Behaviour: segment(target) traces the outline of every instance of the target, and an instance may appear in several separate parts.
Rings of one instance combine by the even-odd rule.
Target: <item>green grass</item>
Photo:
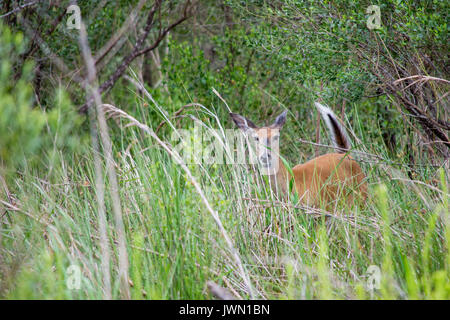
[[[282,299],[450,299],[450,228],[448,204],[448,172],[430,165],[416,167],[415,183],[408,178],[408,167],[401,157],[392,158],[383,146],[381,136],[364,134],[365,129],[372,124],[361,123],[355,106],[352,126],[363,143],[357,145],[359,151],[377,155],[385,160],[367,157],[361,164],[368,177],[369,197],[364,208],[337,208],[331,218],[313,216],[292,202],[284,205],[274,200],[263,178],[244,165],[188,165],[229,234],[245,268],[257,298]],[[133,299],[210,299],[205,282],[212,280],[246,298],[250,298],[250,293],[222,234],[184,171],[156,142],[135,127],[129,127],[110,121],[115,137],[114,150],[127,243],[131,295]],[[92,155],[87,154],[60,157],[61,161],[48,179],[46,168],[24,168],[14,183],[14,208],[6,207],[0,232],[2,249],[1,266],[1,297],[8,299],[97,299],[103,298],[97,208],[94,185],[95,180]],[[288,119],[291,123],[281,136],[282,153],[293,165],[304,159],[313,158],[314,146],[295,142],[295,138],[310,139],[298,134],[316,123],[312,118],[299,123]],[[116,238],[110,198],[106,197],[111,253],[112,298],[120,298]],[[367,269],[373,265],[381,269],[380,289],[372,291],[367,288]],[[70,265],[79,266],[82,272],[81,289],[71,290],[67,285]],[[192,126],[192,117],[165,126],[159,134],[166,142],[174,130]],[[206,126],[216,128],[218,124],[211,114],[199,109],[188,112]],[[135,117],[141,122],[150,124],[149,111],[142,101],[137,104]],[[215,112],[221,125],[225,125],[224,112]],[[7,199],[2,189],[1,199]]]

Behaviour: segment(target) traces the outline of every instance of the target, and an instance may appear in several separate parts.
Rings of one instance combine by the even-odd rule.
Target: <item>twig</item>
[[[98,64],[116,44],[122,36],[128,29],[135,22],[139,12],[147,1],[148,0],[140,0],[136,6],[123,24],[121,28],[116,32],[114,34],[107,42],[103,47],[99,49],[94,58],[96,64]]]
[[[57,232],[57,230],[54,226],[47,222],[44,222],[37,218],[33,216],[33,215],[26,211],[5,201],[1,200],[0,199],[0,203],[1,203],[4,205],[10,210],[23,213],[26,216],[47,227],[52,230],[52,231]]]
[[[215,88],[212,88],[213,93],[224,103],[228,110],[228,112],[231,112],[231,110],[227,103],[218,92]]]
[[[450,198],[450,193],[446,193],[438,188],[435,187],[424,182],[417,180],[413,180],[401,178],[391,178],[391,180],[397,180],[406,182],[410,183],[414,183],[423,185],[431,189],[444,195],[445,196],[449,196]]]
[[[396,85],[406,80],[415,79],[420,79],[416,81],[426,82],[429,81],[434,81],[443,82],[449,84],[450,84],[450,81],[449,81],[445,79],[435,77],[420,75],[412,75],[414,76],[410,76],[399,79],[394,81],[393,84]],[[413,83],[415,83],[414,81]]]
[[[38,33],[36,30],[34,33],[33,29],[25,18],[21,17],[19,20],[23,26],[27,35],[32,39],[34,39],[41,49],[45,56],[52,60],[52,61],[60,71],[66,75],[71,72],[63,60],[53,52],[47,44]],[[77,82],[83,85],[83,79],[77,76],[74,76],[73,79]]]
[[[31,6],[40,2],[42,0],[35,0],[37,1],[33,1],[20,5],[11,11],[6,13],[7,14],[0,15],[0,18],[3,18],[15,13],[27,7]]]
[[[98,90],[100,94],[112,88],[117,81],[123,74],[132,61],[139,56],[144,54],[156,48],[164,38],[170,30],[174,28],[190,17],[188,8],[189,0],[186,2],[183,16],[159,33],[158,37],[152,45],[144,49],[142,47],[154,23],[154,16],[156,12],[161,6],[162,0],[157,0],[150,11],[148,16],[143,35],[139,38],[130,54],[122,60],[122,62],[113,74],[104,82],[100,85]],[[86,112],[88,108],[92,105],[95,99],[91,96],[85,104],[80,107],[80,112]]]
[[[347,220],[342,217],[333,214],[324,210],[319,209],[303,205],[296,205],[276,200],[271,200],[252,198],[243,198],[241,199],[254,202],[267,203],[268,205],[275,206],[281,206],[296,209],[302,209],[307,214],[315,216],[322,216],[334,218],[338,220]]]
[[[172,118],[175,118],[179,116],[186,108],[193,107],[202,106],[196,103],[190,103],[183,106],[173,114]],[[165,120],[163,120],[158,126],[155,131],[156,135],[158,133],[161,128],[165,125],[167,121]]]

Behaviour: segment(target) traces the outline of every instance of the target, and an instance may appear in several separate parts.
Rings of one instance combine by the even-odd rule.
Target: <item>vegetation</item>
[[[67,28],[69,0],[48,2],[5,1],[0,6],[0,297],[4,299],[213,299],[207,285],[210,280],[242,299],[450,299],[449,132],[448,67],[448,1],[387,0],[371,1],[185,1],[80,1],[82,30]],[[211,143],[196,136],[182,149],[178,136],[195,127],[218,132],[217,140],[231,151],[224,129],[235,129],[228,112],[238,112],[260,124],[272,122],[285,108],[290,112],[281,136],[281,153],[291,167],[328,151],[329,137],[312,103],[319,100],[327,104],[341,117],[353,141],[352,153],[367,175],[369,194],[366,204],[350,208],[338,206],[333,210],[306,207],[294,196],[284,202],[275,198],[264,176],[245,164],[192,163],[179,156]],[[381,14],[381,28],[369,29],[367,7],[378,4]],[[90,77],[89,59],[91,50],[97,77]],[[93,98],[98,91],[105,106],[97,108]],[[83,47],[84,24],[89,48]],[[107,131],[102,125],[102,116],[108,116]]]

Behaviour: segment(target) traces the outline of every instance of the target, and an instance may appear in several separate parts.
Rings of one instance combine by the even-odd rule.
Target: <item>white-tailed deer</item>
[[[295,183],[296,190],[302,203],[316,207],[321,206],[330,208],[338,201],[343,201],[348,205],[352,205],[356,199],[364,201],[367,195],[367,184],[365,180],[365,176],[357,162],[347,153],[350,148],[350,140],[345,130],[331,109],[316,102],[315,104],[326,124],[331,134],[331,140],[337,152],[320,156],[292,168],[292,172]],[[292,177],[290,172],[286,168],[278,153],[278,143],[281,129],[286,121],[287,112],[285,111],[275,119],[272,125],[265,127],[257,127],[253,122],[238,114],[229,113],[236,125],[251,139],[256,143],[258,161],[261,167],[269,176],[270,183],[276,194],[286,195],[289,191],[289,182]]]

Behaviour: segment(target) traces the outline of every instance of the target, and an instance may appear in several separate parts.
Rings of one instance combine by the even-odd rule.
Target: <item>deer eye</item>
[[[254,136],[253,137],[256,142],[260,141],[259,140],[259,137],[256,135]]]
[[[273,140],[278,140],[279,139],[279,135],[277,135],[273,137]]]

